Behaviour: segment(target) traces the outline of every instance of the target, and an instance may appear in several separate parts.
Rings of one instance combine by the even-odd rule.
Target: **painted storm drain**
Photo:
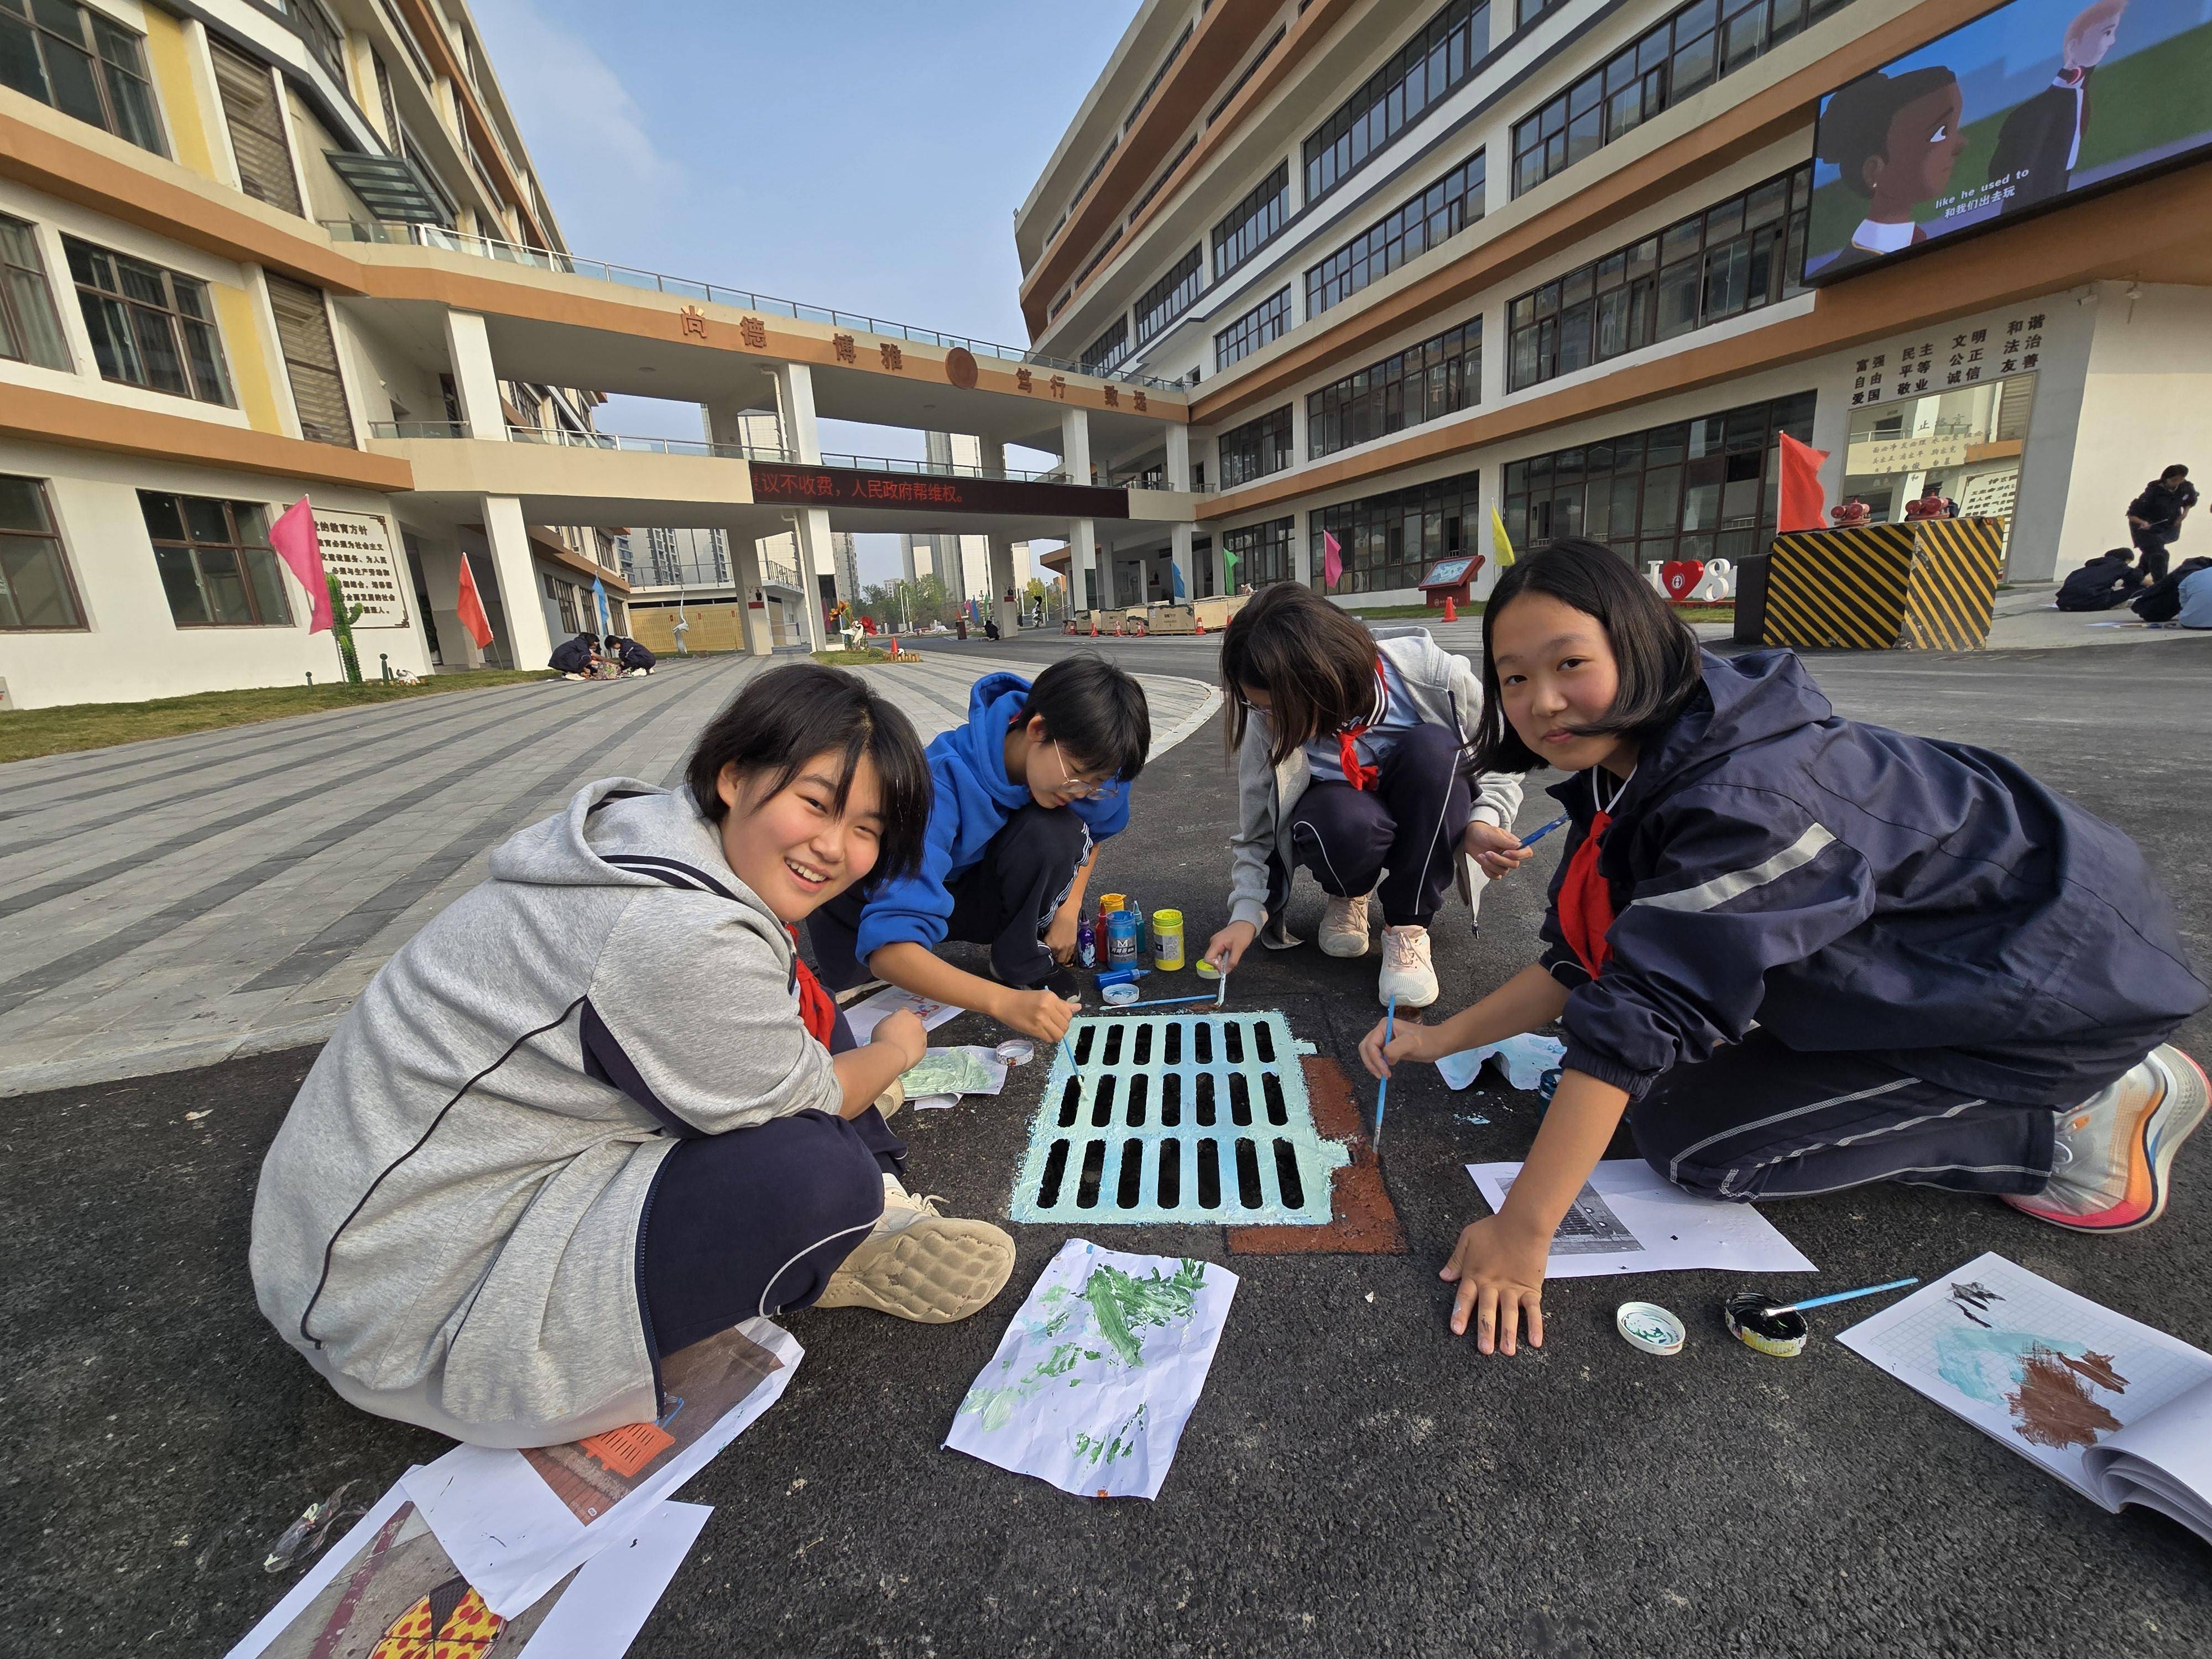
[[[1057,1054],[1012,1194],[1012,1216],[1019,1222],[1325,1225],[1332,1219],[1331,1173],[1349,1161],[1346,1146],[1316,1133],[1299,1057],[1313,1050],[1295,1039],[1280,1012],[1078,1018]]]

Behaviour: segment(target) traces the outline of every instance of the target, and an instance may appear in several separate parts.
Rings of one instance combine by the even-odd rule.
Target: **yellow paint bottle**
[[[1160,908],[1152,914],[1152,933],[1153,964],[1158,970],[1173,971],[1181,969],[1184,964],[1183,915],[1178,909]]]

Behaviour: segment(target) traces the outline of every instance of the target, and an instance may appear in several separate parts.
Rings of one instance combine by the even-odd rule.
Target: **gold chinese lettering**
[[[1147,409],[1147,393],[1139,388],[1133,392],[1133,407],[1137,412],[1145,412]]]
[[[1033,389],[1031,371],[1026,365],[1018,368],[1015,375],[1018,390],[1025,394],[1030,393]]]
[[[686,305],[681,311],[681,331],[684,335],[704,340],[707,337],[707,321],[704,312],[696,306]]]
[[[879,354],[882,365],[885,369],[896,371],[902,370],[902,354],[900,347],[893,342],[884,341],[879,344]]]
[[[767,343],[766,329],[761,319],[752,316],[741,318],[740,327],[741,341],[744,347],[753,349],[764,349]]]
[[[832,343],[836,357],[838,362],[851,364],[856,362],[855,344],[853,335],[836,332],[833,336]]]
[[[1116,408],[1120,407],[1119,398],[1119,388],[1112,384],[1103,386],[1103,395],[1106,406],[1109,408]]]
[[[1065,400],[1067,383],[1064,374],[1055,374],[1048,383],[1051,394],[1055,399]]]

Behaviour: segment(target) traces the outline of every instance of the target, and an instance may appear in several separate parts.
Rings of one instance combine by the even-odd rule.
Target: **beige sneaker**
[[[1415,924],[1400,927],[1386,927],[1383,932],[1383,963],[1378,982],[1378,1001],[1387,1006],[1394,1000],[1400,1007],[1419,1009],[1434,1003],[1440,992],[1432,965],[1429,930]]]
[[[907,1099],[902,1079],[894,1079],[890,1084],[872,1103],[882,1117],[887,1120],[896,1114]]]
[[[938,1209],[939,1198],[909,1195],[895,1176],[884,1176],[885,1209],[872,1233],[834,1273],[816,1306],[822,1308],[864,1307],[919,1322],[942,1323],[962,1320],[985,1307],[1006,1285],[1015,1261],[1015,1246],[1006,1232],[988,1223],[944,1217]]]
[[[1369,895],[1349,898],[1328,896],[1317,941],[1323,953],[1340,959],[1364,957],[1370,948]]]

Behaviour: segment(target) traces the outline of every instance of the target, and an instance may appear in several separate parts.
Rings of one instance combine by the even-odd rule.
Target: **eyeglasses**
[[[1074,799],[1093,799],[1104,795],[1111,787],[1111,780],[1087,781],[1079,779],[1067,763],[1056,739],[1048,739],[1064,778],[1063,788]]]

